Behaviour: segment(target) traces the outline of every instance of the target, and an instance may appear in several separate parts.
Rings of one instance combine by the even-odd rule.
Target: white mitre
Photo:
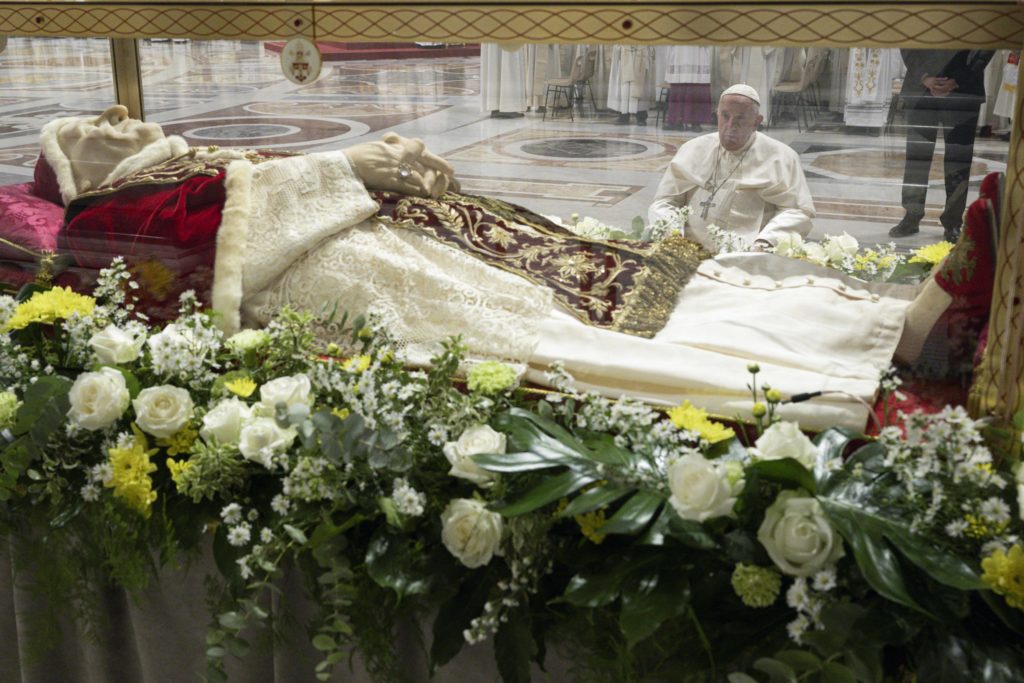
[[[759,105],[762,104],[758,93],[756,89],[746,84],[735,84],[723,91],[722,96],[723,97],[727,95],[740,95],[749,98]]]
[[[64,205],[80,194],[101,187],[129,174],[186,153],[189,145],[179,136],[165,136],[160,125],[129,119],[127,109],[122,105],[114,105],[98,116],[56,118],[42,128],[40,139],[42,153],[55,174]]]

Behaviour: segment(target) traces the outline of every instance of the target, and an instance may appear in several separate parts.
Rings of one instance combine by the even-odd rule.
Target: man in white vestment
[[[119,106],[100,116],[61,118],[44,127],[41,146],[71,213],[83,199],[103,202],[118,194],[119,182],[134,192],[133,175],[193,161],[203,167],[226,159],[224,208],[216,237],[211,300],[226,331],[266,323],[284,306],[317,312],[334,303],[342,310],[373,313],[387,325],[407,359],[425,359],[446,338],[459,333],[471,356],[518,362],[531,380],[544,384],[547,365],[560,360],[581,385],[611,396],[628,395],[666,405],[688,400],[722,415],[750,415],[747,363],[759,362],[763,378],[784,393],[827,392],[820,399],[784,405],[780,414],[810,429],[839,425],[863,429],[880,375],[905,337],[903,319],[917,291],[912,287],[861,282],[830,269],[770,254],[740,253],[705,260],[685,239],[663,245],[693,255],[688,281],[664,308],[661,326],[645,337],[591,325],[555,297],[552,288],[483,261],[463,246],[434,239],[425,230],[381,217],[381,207],[368,189],[384,189],[424,197],[425,207],[460,200],[461,194],[440,196],[451,183],[451,166],[425,150],[422,143],[389,134],[384,141],[356,145],[348,150],[269,158],[234,150],[190,150],[180,137],[164,137],[158,125],[130,121]],[[738,173],[754,194],[786,182],[766,175],[788,161],[776,154]],[[752,127],[742,138],[730,125],[732,107],[724,104],[723,153],[740,156],[756,142]],[[124,218],[121,233],[130,231],[131,216]],[[321,332],[330,339],[337,331],[325,326]],[[785,192],[780,188],[769,195],[778,201]]]
[[[653,104],[655,96],[655,51],[653,47],[645,46],[621,46],[617,45],[612,48],[607,103],[608,108],[619,113],[616,124],[629,124],[630,115],[635,114],[637,125],[645,125],[647,120],[647,111]]]
[[[509,118],[520,117],[527,110],[529,97],[527,58],[527,47],[520,45],[501,45],[485,42],[481,47],[481,111],[491,114],[492,118]]]
[[[718,102],[718,132],[697,137],[682,145],[664,174],[649,212],[649,221],[671,220],[677,206],[688,206],[690,211],[682,234],[714,251],[714,241],[707,228],[713,225],[736,234],[758,251],[769,250],[786,232],[805,236],[810,232],[815,210],[798,155],[788,146],[757,131],[764,118],[759,111],[760,97],[754,88],[741,84],[726,88]]]

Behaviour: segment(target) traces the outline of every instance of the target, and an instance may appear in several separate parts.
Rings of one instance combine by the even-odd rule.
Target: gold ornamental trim
[[[303,36],[318,40],[365,41],[505,42],[668,43],[817,46],[1018,48],[1024,41],[1024,11],[1011,2],[926,4],[868,3],[766,3],[576,4],[571,1],[558,4],[471,4],[439,3],[371,4],[326,2],[270,3],[199,2],[191,4],[148,3],[126,4],[79,2],[0,3],[0,35],[133,38],[176,37],[197,39],[264,40]]]

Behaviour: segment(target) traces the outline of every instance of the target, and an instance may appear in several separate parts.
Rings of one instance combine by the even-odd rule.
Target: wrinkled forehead
[[[731,94],[721,96],[719,101],[718,110],[735,116],[745,113],[752,113],[758,110],[760,106],[753,100],[743,95]]]

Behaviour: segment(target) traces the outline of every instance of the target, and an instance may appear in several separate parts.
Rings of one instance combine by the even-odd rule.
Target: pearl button
[[[814,278],[808,277],[807,279],[807,283],[808,285],[812,285],[816,283],[815,282]]]
[[[877,294],[872,294],[871,297],[871,301],[873,302],[877,302],[880,300],[880,296]]]
[[[847,289],[848,288],[844,285],[840,284],[837,289],[841,292],[845,292]]]
[[[776,280],[774,283],[774,287],[777,288],[783,287],[782,286],[783,282]]]
[[[713,274],[715,278],[721,277],[722,273],[722,271],[720,270],[717,270],[713,271]]]
[[[751,285],[751,280],[748,278],[744,278],[742,282],[743,286],[747,286]]]

